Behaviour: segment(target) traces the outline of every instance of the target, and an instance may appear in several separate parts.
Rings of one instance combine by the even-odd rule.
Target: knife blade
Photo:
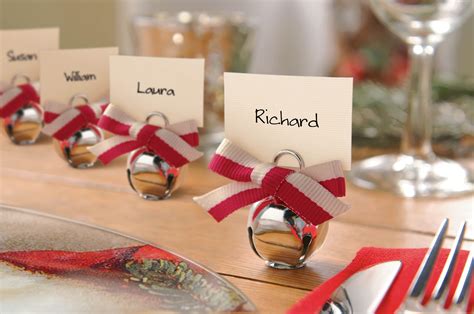
[[[331,313],[374,313],[377,309],[396,277],[402,265],[401,261],[392,261],[390,262],[380,263],[358,272],[349,277],[331,296],[324,305],[320,313],[330,314]]]

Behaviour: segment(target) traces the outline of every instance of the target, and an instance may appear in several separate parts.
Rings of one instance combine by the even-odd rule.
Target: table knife
[[[324,305],[320,313],[327,314],[365,313],[374,313],[392,284],[398,273],[402,264],[400,261],[393,261],[377,264],[354,274],[345,281],[331,296]]]

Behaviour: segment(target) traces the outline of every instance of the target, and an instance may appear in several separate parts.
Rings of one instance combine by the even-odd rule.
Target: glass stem
[[[431,145],[432,125],[431,126],[432,114],[431,104],[432,84],[432,78],[434,47],[430,45],[410,45],[409,50],[411,61],[410,75],[407,96],[408,103],[406,124],[403,131],[401,143],[401,153],[412,156],[418,159],[429,160],[435,157],[434,156]]]

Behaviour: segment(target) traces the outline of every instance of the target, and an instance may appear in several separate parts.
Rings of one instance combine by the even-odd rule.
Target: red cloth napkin
[[[319,312],[323,304],[340,285],[353,274],[370,266],[384,262],[398,260],[402,262],[402,266],[396,278],[377,311],[377,313],[394,313],[402,303],[422,261],[427,249],[391,249],[367,247],[361,249],[351,263],[339,273],[312,291],[290,309],[287,314],[293,314],[312,313]],[[444,248],[441,252],[435,265],[434,272],[430,278],[426,292],[425,301],[430,296],[434,289],[436,281],[440,274],[450,251]],[[468,255],[468,251],[461,251],[457,261],[449,292],[447,306],[451,303],[457,283],[461,277],[462,271]],[[473,301],[474,289],[471,289],[470,304],[469,308],[471,312]]]

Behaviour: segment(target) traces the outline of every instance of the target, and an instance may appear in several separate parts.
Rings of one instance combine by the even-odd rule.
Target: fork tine
[[[434,265],[437,257],[442,246],[449,222],[449,219],[445,218],[437,232],[433,240],[429,249],[424,258],[412,284],[412,286],[410,290],[409,297],[417,298],[421,296],[425,289],[428,280]]]
[[[469,287],[472,283],[472,279],[474,270],[474,247],[471,246],[470,252],[465,264],[462,274],[454,295],[453,303],[464,308],[467,307],[467,303],[469,302]]]
[[[464,222],[459,229],[449,254],[439,278],[435,287],[434,293],[431,300],[443,300],[445,299],[449,289],[448,288],[452,274],[454,270],[456,263],[457,258],[462,244],[465,232],[466,222]]]

